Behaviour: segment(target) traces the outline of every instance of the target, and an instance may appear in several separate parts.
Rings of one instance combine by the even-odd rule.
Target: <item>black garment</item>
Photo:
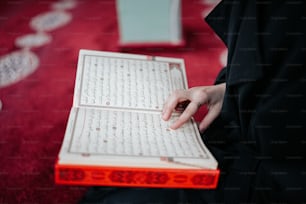
[[[221,172],[220,181],[216,190],[212,191],[205,190],[145,189],[115,189],[99,188],[91,189],[83,201],[101,203],[112,200],[109,203],[164,203],[306,203],[306,76],[306,5],[305,1],[265,0],[223,0],[212,12],[207,18],[208,22],[228,47],[228,61],[227,66],[219,75],[216,83],[226,82],[226,90],[224,102],[221,114],[206,132],[203,138],[211,151],[217,158]]]
[[[226,81],[226,92],[223,107],[220,117],[206,135],[205,140],[217,158],[223,171],[222,181],[219,186],[217,200],[224,202],[255,202],[260,203],[283,202],[291,203],[306,202],[306,80],[306,3],[302,1],[286,1],[282,0],[258,1],[253,0],[243,1],[226,0],[219,4],[212,13],[208,16],[207,21],[211,25],[228,47],[228,61],[227,66],[218,77],[218,81]],[[214,129],[220,129],[220,120],[223,127],[223,132],[217,136]]]

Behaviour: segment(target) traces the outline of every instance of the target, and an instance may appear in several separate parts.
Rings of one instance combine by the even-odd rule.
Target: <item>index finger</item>
[[[177,120],[172,124],[171,124],[170,128],[172,129],[176,129],[180,127],[189,120],[190,120],[192,116],[196,113],[199,107],[199,106],[200,105],[195,102],[190,102],[187,107]]]
[[[169,96],[164,105],[162,113],[162,118],[167,121],[171,117],[172,113],[180,102],[188,100],[187,97],[186,90],[178,90]]]

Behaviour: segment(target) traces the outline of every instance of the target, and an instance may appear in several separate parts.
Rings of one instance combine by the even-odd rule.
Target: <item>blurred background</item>
[[[223,44],[206,23],[204,19],[215,6],[219,0],[111,0],[60,0],[56,1],[46,0],[42,1],[28,0],[1,0],[0,5],[0,166],[0,203],[76,203],[86,190],[87,187],[55,185],[54,180],[54,167],[64,134],[72,102],[78,53],[80,49],[85,49],[142,54],[158,56],[184,58],[189,86],[212,85],[219,71],[226,63],[227,51]],[[206,111],[204,107],[194,116],[197,121],[201,120]]]

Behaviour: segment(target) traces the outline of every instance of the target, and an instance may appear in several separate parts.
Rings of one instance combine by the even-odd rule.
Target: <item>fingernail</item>
[[[174,130],[178,128],[174,125],[176,124],[171,124],[169,128],[172,130]]]
[[[162,119],[166,121],[167,120],[166,116],[162,114]]]

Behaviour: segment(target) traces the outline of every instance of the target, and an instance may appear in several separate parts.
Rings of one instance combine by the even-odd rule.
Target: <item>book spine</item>
[[[197,170],[175,169],[163,169],[141,168],[111,167],[84,166],[74,165],[63,165],[55,164],[55,181],[57,184],[80,185],[120,186],[125,187],[148,187],[155,188],[159,187],[164,188],[191,188],[212,189],[216,188],[220,173],[219,170]]]

